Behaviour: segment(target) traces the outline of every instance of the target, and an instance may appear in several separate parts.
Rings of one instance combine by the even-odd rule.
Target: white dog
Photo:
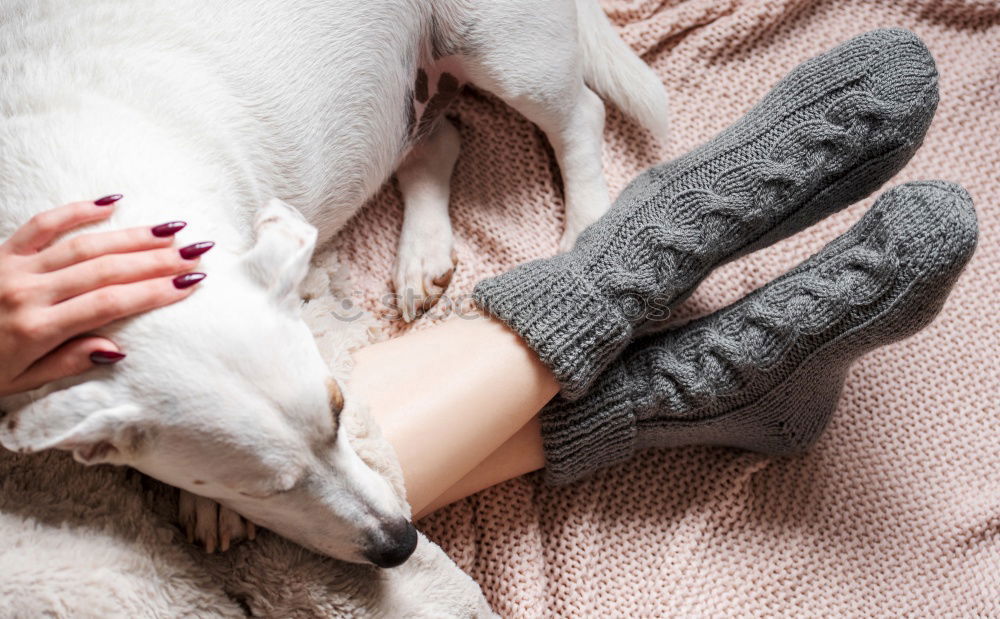
[[[53,448],[72,451],[79,462],[127,464],[177,487],[212,499],[322,554],[392,567],[408,557],[417,539],[406,510],[383,479],[365,466],[337,428],[343,400],[298,312],[298,290],[315,244],[332,236],[396,170],[406,208],[394,280],[398,291],[413,290],[403,309],[407,319],[443,290],[453,266],[447,205],[449,177],[458,152],[457,130],[435,116],[464,80],[493,93],[543,128],[553,147],[564,179],[566,211],[565,247],[609,206],[600,161],[604,107],[589,85],[661,136],[665,125],[665,93],[654,75],[619,39],[594,0],[141,0],[0,0],[0,238],[5,238],[33,215],[60,203],[113,192],[125,193],[107,227],[150,225],[181,218],[189,223],[182,236],[218,243],[201,265],[210,276],[190,299],[102,330],[129,353],[128,362],[1,402],[7,414],[0,425],[0,440],[6,448],[28,452]]]

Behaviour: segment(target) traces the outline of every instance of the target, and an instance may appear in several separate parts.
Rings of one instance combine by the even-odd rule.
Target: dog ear
[[[122,463],[138,450],[144,433],[141,429],[141,408],[131,403],[121,403],[121,399],[99,381],[87,381],[73,386],[54,390],[44,389],[26,396],[12,398],[22,404],[0,420],[0,444],[11,451],[29,453],[50,449],[73,450],[75,459],[86,464],[105,462]]]
[[[256,243],[244,256],[244,266],[252,278],[266,288],[279,305],[291,309],[299,307],[298,287],[306,276],[317,238],[317,229],[309,224],[297,210],[277,199],[272,199],[268,205],[258,213],[254,224]]]
[[[74,459],[85,464],[111,463],[123,464],[138,450],[143,434],[139,428],[136,407],[128,405],[99,411],[91,414],[68,431],[52,439],[48,443],[41,446],[42,449],[54,448],[73,452]]]

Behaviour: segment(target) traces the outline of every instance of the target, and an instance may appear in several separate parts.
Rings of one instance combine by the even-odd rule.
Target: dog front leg
[[[459,132],[447,118],[442,118],[428,136],[413,148],[397,171],[396,175],[404,206],[404,217],[392,281],[397,295],[397,305],[405,321],[409,322],[431,307],[444,292],[451,280],[457,260],[454,252],[452,230],[448,212],[450,180],[460,147]]]

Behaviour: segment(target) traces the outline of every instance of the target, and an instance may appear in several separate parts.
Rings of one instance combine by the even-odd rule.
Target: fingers
[[[92,202],[76,202],[36,214],[13,235],[4,245],[15,254],[32,254],[45,247],[62,234],[81,225],[105,219],[111,215],[113,209],[109,207],[112,202],[101,206],[96,203],[106,199],[102,199]]]
[[[198,263],[197,256],[191,259],[183,259],[181,251],[173,248],[165,248],[134,253],[101,256],[63,269],[45,276],[50,280],[48,288],[52,303],[57,303],[104,287],[131,283],[149,279],[181,274],[192,270]]]
[[[80,374],[100,365],[106,365],[121,360],[124,356],[113,342],[100,337],[88,337],[71,340],[40,359],[14,380],[10,387],[12,393],[35,389],[49,382]]]
[[[36,269],[40,272],[51,272],[109,254],[121,254],[167,247],[173,243],[173,235],[187,225],[183,222],[169,222],[152,228],[144,227],[82,235],[58,242],[40,252],[37,257]]]
[[[172,304],[185,298],[194,292],[205,275],[201,273],[188,273],[174,277],[164,277],[126,284],[108,286],[80,295],[54,306],[50,310],[50,320],[59,333],[81,333],[88,332],[122,318]]]

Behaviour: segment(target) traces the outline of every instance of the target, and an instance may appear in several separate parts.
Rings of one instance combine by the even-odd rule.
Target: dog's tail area
[[[655,73],[619,36],[596,0],[576,0],[579,46],[581,51],[584,77],[587,84],[645,127],[661,140],[666,140],[668,128],[667,96],[663,85]]]

